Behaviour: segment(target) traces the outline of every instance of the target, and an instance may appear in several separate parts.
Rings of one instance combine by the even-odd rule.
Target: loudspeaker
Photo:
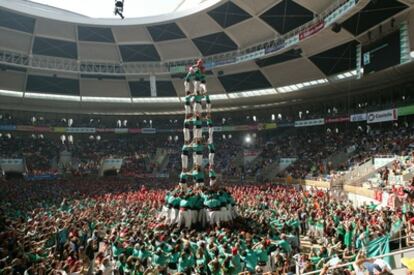
[[[341,31],[342,27],[340,24],[336,23],[334,23],[331,29],[333,32],[338,33]]]

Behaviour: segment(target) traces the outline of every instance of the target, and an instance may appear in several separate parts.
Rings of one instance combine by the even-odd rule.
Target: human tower
[[[205,227],[206,225],[215,226],[220,226],[231,222],[237,216],[234,208],[235,202],[230,193],[225,190],[222,186],[218,186],[214,169],[214,163],[215,147],[213,141],[213,122],[211,116],[211,102],[207,91],[205,75],[205,69],[203,65],[203,61],[200,59],[193,65],[189,69],[184,81],[185,95],[185,115],[183,131],[184,139],[184,143],[181,154],[182,166],[179,183],[175,188],[166,194],[164,207],[159,215],[169,224],[190,228]],[[203,162],[204,154],[206,147],[208,148],[208,164]],[[203,127],[207,125],[208,133],[208,138],[203,138]],[[209,184],[205,186],[205,173],[208,173]],[[190,88],[192,83],[193,89]]]
[[[211,102],[207,90],[205,75],[205,70],[203,62],[200,58],[196,63],[190,67],[184,81],[185,95],[185,117],[183,130],[184,140],[181,157],[182,163],[182,171],[180,175],[180,185],[187,186],[190,174],[194,182],[200,185],[204,183],[205,179],[203,165],[203,159],[206,144],[208,149],[208,174],[210,187],[214,187],[216,183],[216,174],[214,170],[214,163],[215,147],[213,141],[213,133],[214,129],[211,114]],[[203,126],[207,125],[208,131],[207,144],[203,138]],[[189,158],[191,150],[193,164],[190,170]],[[191,90],[191,81],[193,84],[193,90]],[[191,134],[191,127],[192,129],[192,137]]]

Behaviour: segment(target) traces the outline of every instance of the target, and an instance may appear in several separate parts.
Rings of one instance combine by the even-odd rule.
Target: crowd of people
[[[333,193],[317,190],[303,190],[299,187],[264,184],[241,184],[224,186],[235,200],[236,220],[219,227],[213,224],[202,230],[192,227],[171,225],[165,221],[161,211],[165,205],[166,191],[174,186],[166,182],[141,183],[118,178],[96,179],[83,178],[72,180],[61,180],[57,182],[1,182],[0,203],[0,274],[238,274],[242,271],[259,274],[272,270],[278,274],[300,271],[324,270],[340,263],[363,259],[354,269],[380,268],[385,273],[390,263],[385,259],[374,264],[367,258],[385,252],[387,248],[393,248],[392,239],[399,235],[406,236],[401,245],[411,245],[414,238],[414,213],[411,204],[405,203],[399,209],[379,208],[372,203],[357,207]],[[347,274],[353,268],[342,268],[338,274]]]

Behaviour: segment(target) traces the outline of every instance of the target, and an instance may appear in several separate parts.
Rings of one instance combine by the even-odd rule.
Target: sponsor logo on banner
[[[141,131],[142,134],[154,134],[156,133],[156,129],[154,128],[142,128]]]
[[[285,46],[285,41],[282,39],[278,39],[280,40],[275,41],[273,45],[272,46],[265,49],[265,54],[272,53],[270,52],[275,52],[284,48]]]
[[[321,118],[319,119],[303,120],[299,121],[295,121],[295,127],[306,127],[311,126],[324,125],[325,123],[325,119]]]
[[[103,133],[112,133],[116,130],[113,128],[98,128],[97,127],[96,132]]]
[[[303,40],[315,34],[324,28],[325,24],[326,23],[322,20],[318,22],[305,30],[303,32],[299,33],[299,39],[302,40]]]
[[[387,110],[368,113],[367,118],[367,123],[376,123],[390,121],[398,120],[397,109],[391,109]]]
[[[353,122],[366,121],[367,119],[367,115],[366,113],[362,113],[360,114],[355,114],[350,116],[350,121]]]
[[[52,132],[52,128],[48,127],[42,127],[26,125],[21,125],[14,128],[18,131],[40,132]]]
[[[132,134],[136,134],[141,132],[141,129],[137,128],[128,128],[128,132]]]
[[[265,50],[263,49],[258,51],[257,51],[240,56],[236,57],[236,61],[239,62],[243,62],[256,59],[261,57],[265,55]]]
[[[81,127],[67,127],[66,129],[65,127],[65,132],[68,133],[95,133],[96,131],[96,129],[95,128]]]
[[[126,128],[115,128],[114,131],[116,134],[126,134],[128,133],[128,129]]]
[[[350,119],[350,117],[348,116],[344,117],[339,117],[327,118],[325,119],[325,123],[333,123],[348,122]]]
[[[14,125],[0,125],[0,130],[5,131],[14,131],[16,130],[16,126]]]

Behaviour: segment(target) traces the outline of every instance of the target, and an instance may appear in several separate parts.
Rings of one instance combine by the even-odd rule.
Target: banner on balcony
[[[385,110],[376,112],[372,112],[367,114],[367,123],[376,123],[389,121],[393,121],[398,119],[397,109],[388,109],[390,110]]]

